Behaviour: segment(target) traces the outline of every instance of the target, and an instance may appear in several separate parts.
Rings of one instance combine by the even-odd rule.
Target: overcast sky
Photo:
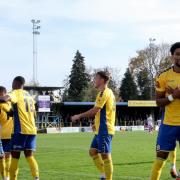
[[[107,66],[115,67],[121,70],[121,74],[123,74],[127,66],[129,58],[134,56],[137,50],[146,46],[150,37],[156,38],[156,43],[163,42],[167,42],[171,43],[175,41],[180,41],[180,0],[87,0],[0,0],[0,43],[1,57],[0,55],[1,69],[0,84],[5,85],[10,89],[12,78],[17,75],[23,75],[29,82],[32,78],[32,26],[31,19],[36,18],[41,20],[41,34],[38,38],[38,79],[41,85],[61,86],[64,78],[69,74],[72,64],[72,60],[77,49],[85,56],[86,64],[88,66],[96,68]]]

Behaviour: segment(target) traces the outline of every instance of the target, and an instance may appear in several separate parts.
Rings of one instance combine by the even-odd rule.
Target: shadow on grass
[[[114,166],[120,166],[133,165],[138,165],[147,164],[151,164],[155,161],[145,161],[143,162],[135,162],[121,163],[114,163]]]
[[[134,165],[138,165],[147,164],[151,164],[155,162],[153,161],[145,161],[141,162],[135,162],[121,163],[114,163],[114,166],[121,166]],[[178,162],[180,162],[180,160],[175,161]]]

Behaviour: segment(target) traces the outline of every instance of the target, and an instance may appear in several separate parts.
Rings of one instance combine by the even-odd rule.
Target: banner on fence
[[[78,133],[83,132],[81,133],[88,132],[93,132],[91,127],[63,127],[59,129],[55,128],[47,128],[47,133]],[[115,129],[115,131],[119,132],[122,131],[144,131],[144,126],[116,126]]]
[[[41,112],[50,112],[50,96],[48,95],[41,95],[39,96],[38,97],[38,111]]]
[[[142,100],[138,101],[133,100],[129,101],[128,102],[128,106],[131,107],[156,107],[157,106],[156,101],[140,101]]]

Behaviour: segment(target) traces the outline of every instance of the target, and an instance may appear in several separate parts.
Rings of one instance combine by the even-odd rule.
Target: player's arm
[[[103,107],[107,101],[107,100],[109,96],[108,92],[102,92],[98,98],[97,96],[96,102],[94,107],[88,111],[84,113],[76,115],[71,117],[71,120],[74,121],[78,120],[82,118],[86,118],[85,117],[87,118],[94,117]]]
[[[165,97],[165,92],[162,92],[156,91],[156,102],[158,106],[163,107],[164,107],[171,103],[171,101],[169,101],[168,97]]]
[[[10,117],[13,117],[14,113],[11,107],[8,103],[3,103],[3,109],[6,113],[9,120]]]
[[[12,109],[9,109],[11,110],[7,112],[8,119],[9,121],[9,118],[14,116],[14,113]]]
[[[173,89],[171,87],[167,87],[166,90],[167,91],[162,92],[164,91],[158,91],[157,89],[156,94],[156,99],[157,105],[161,107],[165,107],[166,106],[172,102],[176,99],[180,99],[180,90],[179,88]],[[164,94],[168,93],[170,95],[166,97],[166,95]]]
[[[73,121],[79,120],[83,118],[92,118],[93,117],[99,112],[101,108],[97,107],[93,107],[93,108],[83,113],[76,115],[72,116],[71,119]]]
[[[178,87],[174,89],[172,93],[173,98],[176,99],[180,99],[180,87]]]
[[[3,97],[0,97],[0,103],[3,103],[11,100],[11,97],[8,95],[7,95]]]
[[[94,107],[88,111],[81,114],[80,113],[80,118],[91,118],[95,116],[100,110],[100,108],[98,107]]]
[[[32,105],[34,117],[36,120],[37,115],[35,103],[36,105],[36,103],[34,99],[31,100],[33,101]]]
[[[166,74],[162,73],[156,80],[156,101],[157,105],[161,107],[165,107],[166,106],[172,102],[170,98],[165,96],[167,95],[165,94],[169,93],[167,94],[171,94],[173,93],[172,88],[171,90],[168,86],[167,88],[167,83]]]

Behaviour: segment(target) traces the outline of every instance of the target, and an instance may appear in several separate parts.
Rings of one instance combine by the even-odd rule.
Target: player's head
[[[94,84],[95,84],[95,88],[98,88],[108,84],[109,80],[110,80],[110,76],[109,72],[105,71],[100,71],[96,73]]]
[[[171,46],[170,50],[172,58],[173,64],[178,67],[180,68],[180,42],[177,42]]]
[[[14,78],[12,85],[13,90],[16,89],[23,89],[25,83],[25,79],[21,76],[18,76]]]
[[[6,88],[2,86],[0,86],[0,96],[5,96],[7,92]]]

